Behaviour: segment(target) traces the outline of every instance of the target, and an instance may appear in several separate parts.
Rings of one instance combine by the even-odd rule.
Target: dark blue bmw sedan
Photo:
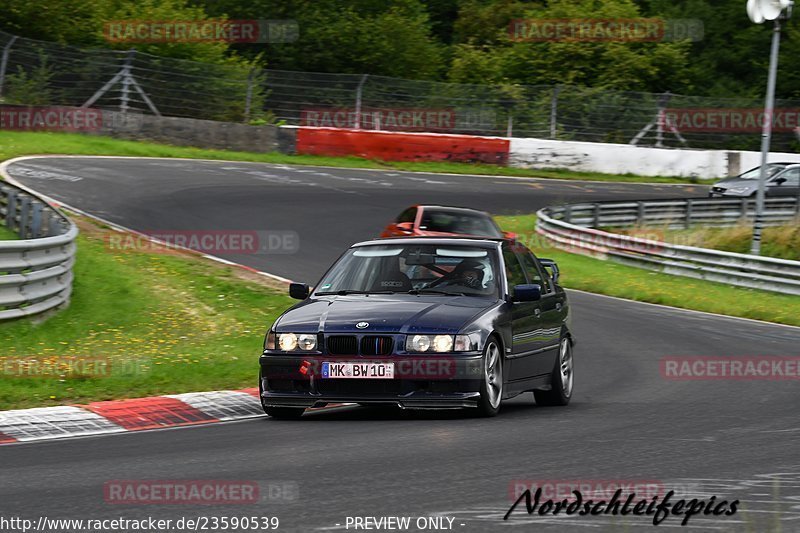
[[[515,241],[465,238],[418,238],[382,239],[354,244],[329,270],[311,292],[307,284],[293,283],[289,294],[302,301],[281,315],[267,334],[260,362],[259,391],[264,412],[276,418],[299,418],[306,408],[323,406],[329,403],[389,404],[406,408],[469,408],[483,416],[497,415],[502,401],[532,390],[538,405],[568,405],[573,392],[573,345],[567,296],[558,283],[558,268],[554,262],[539,258]]]

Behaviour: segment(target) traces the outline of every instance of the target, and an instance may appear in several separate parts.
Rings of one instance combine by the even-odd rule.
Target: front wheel
[[[500,347],[494,338],[489,338],[483,354],[483,378],[480,389],[480,397],[478,403],[478,412],[480,416],[489,417],[495,416],[499,411],[503,393],[503,360]]]
[[[305,410],[304,408],[282,407],[274,407],[264,406],[262,405],[263,409],[266,414],[273,418],[283,420],[295,420],[300,418],[303,414]]]
[[[551,390],[543,391],[534,391],[534,396],[537,404],[541,406],[565,406],[569,404],[573,392],[574,376],[574,365],[572,349],[572,345],[568,337],[563,337],[560,343],[559,350],[559,354],[554,366],[551,377]]]

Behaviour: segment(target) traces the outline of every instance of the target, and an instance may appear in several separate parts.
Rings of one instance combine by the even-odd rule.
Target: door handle
[[[537,307],[534,311],[534,314],[537,318],[540,317],[541,313],[541,310],[538,308]]]
[[[560,311],[562,308],[562,304],[559,302],[557,302],[555,307],[557,311]]]

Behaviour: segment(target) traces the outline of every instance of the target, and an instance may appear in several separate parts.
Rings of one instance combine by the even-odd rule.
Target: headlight
[[[317,333],[278,333],[278,347],[285,352],[292,352],[296,350],[302,352],[312,352],[317,349]],[[267,350],[275,350],[275,342],[274,337],[275,333],[270,333],[267,337]],[[272,337],[272,346],[270,349],[270,334]]]
[[[317,340],[316,335],[310,334],[303,334],[299,336],[298,344],[300,349],[306,351],[312,351],[316,349]]]
[[[281,350],[288,351],[292,351],[297,348],[298,342],[298,337],[293,333],[284,333],[279,335],[279,343]]]
[[[277,335],[278,339],[278,344],[281,350],[286,351],[312,351],[316,350],[317,344],[317,334],[306,334],[282,333]]]
[[[433,340],[433,350],[436,352],[448,352],[452,350],[453,346],[453,337],[449,335],[436,335]]]
[[[429,350],[431,345],[431,340],[430,336],[424,335],[415,335],[413,336],[408,336],[406,344],[406,350],[410,352],[425,352]]]
[[[410,335],[406,337],[406,352],[426,352],[431,351],[437,353],[471,351],[476,349],[468,335]]]

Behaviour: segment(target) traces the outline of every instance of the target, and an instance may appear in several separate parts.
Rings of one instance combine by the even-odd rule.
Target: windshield
[[[760,167],[756,167],[738,176],[739,179],[745,179],[749,180],[754,179],[759,179],[760,175]],[[782,164],[776,164],[767,164],[767,178],[771,177],[780,171],[784,169],[788,165]]]
[[[423,213],[420,225],[420,230],[459,234],[498,237],[502,237],[502,233],[488,216],[476,213],[447,211],[439,211],[427,209]]]
[[[357,247],[348,251],[321,280],[314,295],[360,293],[416,293],[448,295],[488,296],[498,294],[496,259],[495,250],[469,246],[454,245],[443,246],[416,243],[404,245],[391,244]]]

